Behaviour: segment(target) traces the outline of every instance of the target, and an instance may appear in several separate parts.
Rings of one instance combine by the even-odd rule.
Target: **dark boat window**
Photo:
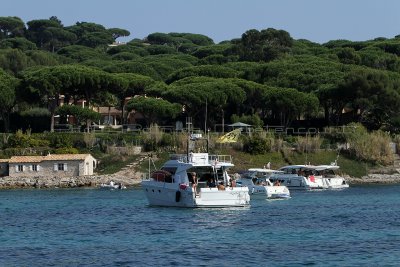
[[[176,173],[177,168],[175,167],[165,167],[161,168],[162,170],[167,171],[173,175]]]

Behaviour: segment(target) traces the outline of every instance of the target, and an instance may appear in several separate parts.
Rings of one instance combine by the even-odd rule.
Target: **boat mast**
[[[190,145],[190,139],[192,134],[193,128],[192,117],[186,117],[186,124],[188,137],[187,142],[187,158],[189,161]]]

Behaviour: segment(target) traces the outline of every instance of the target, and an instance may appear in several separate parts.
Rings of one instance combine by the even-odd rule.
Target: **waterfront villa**
[[[97,162],[95,158],[89,154],[49,154],[46,156],[14,156],[9,159],[4,159],[0,160],[0,176],[21,177],[36,177],[54,176],[61,177],[67,177],[80,176],[93,175],[93,170],[96,168]]]

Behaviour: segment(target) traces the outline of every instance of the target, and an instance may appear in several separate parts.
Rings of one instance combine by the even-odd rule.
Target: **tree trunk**
[[[327,124],[329,127],[330,123],[330,115],[329,108],[327,103],[324,103],[324,112],[326,114],[324,114],[326,126]]]
[[[51,121],[50,128],[50,132],[54,132],[55,120],[55,112],[53,111],[51,111]]]
[[[52,99],[51,98],[49,109],[50,109],[51,117],[50,132],[54,132],[55,122],[55,111],[58,106],[59,100],[59,94],[55,94],[57,95]]]
[[[122,103],[121,108],[121,123],[123,126],[126,122],[125,117],[124,118],[125,114],[125,105],[126,104]]]
[[[222,133],[224,133],[225,124],[224,126],[225,123],[224,120],[224,111],[225,110],[221,109],[222,121]]]

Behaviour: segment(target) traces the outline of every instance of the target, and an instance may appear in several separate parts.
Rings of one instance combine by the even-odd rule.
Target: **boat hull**
[[[349,185],[344,178],[340,177],[334,177],[332,178],[323,178],[326,185],[328,189],[344,189],[349,188]]]
[[[269,199],[276,199],[280,198],[285,199],[290,198],[290,193],[289,189],[285,186],[252,186],[254,187],[248,189],[251,195],[251,197],[256,196],[260,196],[265,197]]]
[[[150,206],[186,207],[191,208],[205,207],[209,208],[214,207],[244,207],[249,205],[250,199],[247,188],[228,188],[222,191],[215,188],[201,188],[198,195],[194,194],[192,188],[185,186],[182,187],[172,183],[165,183],[149,180],[151,181],[143,181],[142,186]]]
[[[288,176],[284,175],[277,175],[272,178],[272,182],[278,181],[283,185],[290,189],[291,190],[319,190],[328,188],[322,183],[324,182],[320,179],[316,178],[312,181],[306,178],[301,176],[289,175]]]

